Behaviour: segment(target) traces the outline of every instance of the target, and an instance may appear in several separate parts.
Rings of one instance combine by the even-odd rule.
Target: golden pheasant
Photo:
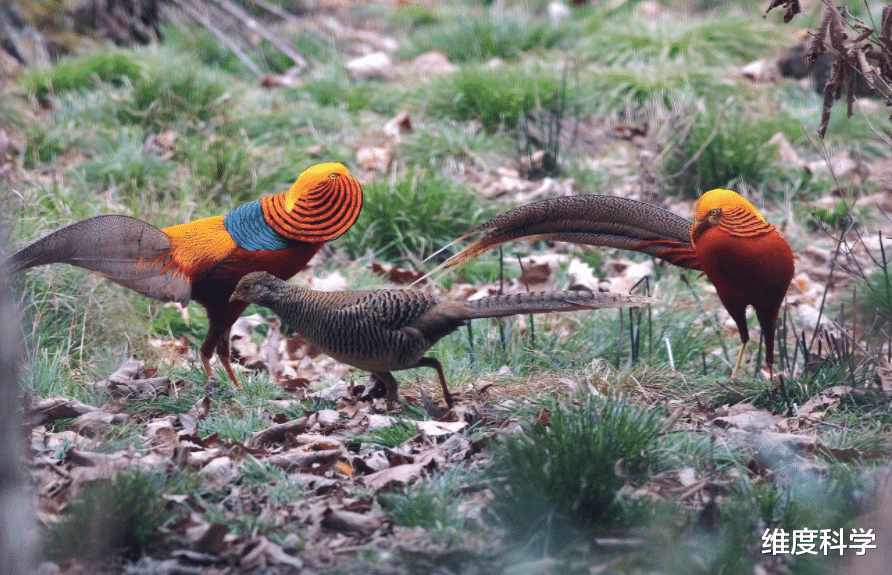
[[[209,328],[199,352],[207,376],[212,377],[210,360],[215,351],[226,372],[238,387],[238,381],[230,364],[229,330],[247,306],[245,302],[229,300],[240,277],[260,269],[286,280],[302,269],[324,243],[340,236],[349,229],[358,217],[362,203],[361,186],[342,164],[328,163],[313,166],[302,173],[287,191],[239,206],[226,215],[206,218],[161,229],[135,218],[118,215],[98,216],[63,227],[21,248],[10,256],[7,265],[12,274],[41,264],[66,263],[87,269],[141,294],[163,301],[174,301],[186,305],[192,298],[207,309]]]
[[[650,302],[649,298],[587,291],[562,291],[492,296],[473,301],[459,301],[441,298],[418,291],[389,289],[331,292],[321,292],[289,284],[267,273],[255,272],[242,277],[230,299],[260,304],[271,309],[308,341],[339,361],[370,372],[372,376],[385,384],[387,403],[393,406],[398,400],[398,383],[390,372],[421,367],[432,367],[437,371],[445,400],[451,408],[453,402],[440,362],[424,354],[442,338],[456,330],[470,319],[532,313],[643,306]]]
[[[754,307],[766,344],[766,363],[773,380],[775,329],[779,310],[794,273],[794,259],[789,245],[781,234],[746,200],[731,190],[711,190],[696,202],[694,223],[664,209],[645,203],[618,197],[585,195],[554,198],[522,206],[497,216],[456,240],[453,244],[483,232],[487,233],[463,249],[436,269],[453,268],[500,244],[519,239],[539,239],[618,248],[646,253],[683,268],[701,270],[714,285],[720,299],[736,324],[743,344],[732,372],[732,379],[736,378],[749,336],[745,313],[747,306]]]

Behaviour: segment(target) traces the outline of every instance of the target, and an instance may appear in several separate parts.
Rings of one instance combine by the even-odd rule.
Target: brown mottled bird
[[[456,240],[452,245],[480,233],[487,232],[433,271],[458,266],[501,244],[518,239],[539,239],[618,248],[646,253],[680,267],[702,271],[713,284],[720,299],[736,324],[743,344],[732,373],[732,379],[736,378],[749,336],[745,313],[747,306],[754,307],[766,344],[766,363],[773,380],[775,329],[779,310],[794,273],[794,258],[789,245],[781,234],[746,200],[731,190],[711,190],[696,202],[694,223],[654,205],[619,197],[590,195],[559,197],[525,205],[499,215]]]
[[[439,340],[474,318],[499,317],[518,314],[624,307],[641,307],[651,302],[650,298],[585,291],[561,291],[492,296],[473,301],[459,301],[438,297],[414,290],[387,289],[331,292],[321,292],[289,284],[265,272],[255,272],[245,276],[237,285],[230,299],[260,304],[271,309],[308,341],[339,361],[367,371],[385,384],[388,404],[395,404],[398,400],[398,384],[390,372],[419,367],[431,367],[437,370],[445,400],[451,408],[452,402],[440,361],[424,354]]]
[[[229,300],[235,285],[246,273],[262,270],[286,279],[300,271],[323,245],[345,233],[358,217],[362,204],[361,186],[340,163],[324,163],[305,170],[288,190],[237,207],[226,215],[206,218],[161,229],[139,219],[120,215],[99,216],[71,224],[34,241],[12,254],[6,263],[12,274],[36,266],[54,263],[65,263],[84,268],[144,295],[163,301],[175,301],[185,305],[193,298],[207,309],[209,325],[206,337],[200,349],[200,356],[207,376],[212,377],[210,360],[215,351],[231,380],[238,387],[238,381],[230,364],[229,330],[248,304]]]

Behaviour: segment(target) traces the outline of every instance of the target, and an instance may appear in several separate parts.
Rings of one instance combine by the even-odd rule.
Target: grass
[[[572,404],[547,403],[540,421],[524,427],[521,432],[504,439],[494,457],[493,475],[504,480],[495,489],[494,510],[509,530],[522,539],[529,538],[538,531],[548,539],[566,541],[561,533],[566,531],[600,529],[635,523],[635,516],[619,495],[620,489],[629,482],[639,481],[651,463],[653,443],[661,429],[662,410],[648,410],[619,397],[601,398],[587,394],[576,396]]]
[[[175,516],[158,494],[166,491],[176,484],[177,478],[169,478],[164,472],[126,471],[118,474],[111,480],[104,480],[87,486],[82,495],[72,506],[63,522],[50,526],[47,535],[47,548],[53,559],[76,558],[91,561],[115,557],[132,561],[147,553],[153,553],[161,549],[164,539],[163,527]]]
[[[463,499],[460,487],[469,479],[470,473],[459,465],[445,472],[407,486],[402,492],[381,492],[377,497],[393,522],[406,527],[418,527],[426,529],[449,530],[460,529],[467,523],[458,509]]]
[[[388,179],[379,178],[363,186],[363,209],[355,225],[338,243],[353,258],[362,257],[367,249],[371,249],[374,256],[388,262],[420,261],[419,255],[429,253],[471,228],[489,212],[483,204],[468,211],[468,206],[474,206],[476,196],[468,188],[449,179],[424,170],[392,175]]]
[[[51,67],[27,72],[18,78],[17,82],[23,89],[39,98],[45,98],[51,95],[73,90],[101,87],[102,84],[107,83],[113,86],[122,86],[127,79],[131,82],[138,81],[142,73],[141,67],[129,51],[117,50],[109,52],[102,52],[66,59]]]
[[[421,13],[422,20],[426,20],[424,33],[414,37],[410,49],[405,53],[412,56],[431,51],[443,52],[453,63],[485,62],[494,58],[516,60],[530,51],[554,49],[568,38],[569,29],[552,26],[547,20],[518,7],[506,9],[502,7],[454,14],[435,20]]]
[[[440,81],[437,92],[430,105],[429,114],[444,115],[460,120],[478,119],[489,134],[501,128],[515,128],[519,117],[532,111],[540,101],[546,108],[559,89],[559,78],[544,70],[531,70],[518,66],[511,66],[504,69],[480,67],[466,68]]]
[[[666,157],[662,172],[673,190],[684,198],[693,199],[699,197],[703,192],[716,188],[739,188],[743,186],[765,187],[777,181],[780,174],[775,163],[776,148],[767,144],[776,133],[795,135],[798,128],[793,122],[756,116],[744,109],[735,109],[735,103],[729,102],[715,108],[700,101],[697,106],[697,112],[690,114],[691,122],[679,125],[673,138],[674,146]]]

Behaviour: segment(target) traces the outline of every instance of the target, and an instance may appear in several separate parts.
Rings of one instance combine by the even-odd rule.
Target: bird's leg
[[[241,387],[231,366],[230,361],[228,338],[224,338],[215,342],[211,338],[212,331],[209,331],[208,335],[201,347],[199,352],[202,363],[208,379],[213,379],[214,375],[210,364],[210,360],[216,347],[217,354],[224,368],[236,387]],[[221,349],[224,345],[225,341],[225,348],[221,354]]]
[[[222,338],[217,342],[216,349],[217,356],[228,375],[235,385],[236,387],[240,387],[240,385],[231,364],[230,344],[228,334],[227,336]]]
[[[229,336],[232,326],[241,314],[247,307],[247,302],[229,302],[223,303],[215,300],[199,302],[207,309],[209,326],[206,337],[200,349],[200,356],[209,379],[214,376],[210,365],[210,359],[215,352],[232,382],[238,389],[240,385],[230,361],[230,349]]]
[[[384,383],[386,391],[385,397],[388,410],[395,410],[399,405],[399,399],[398,382],[389,370],[388,372],[383,372],[373,373],[372,375],[382,382]]]
[[[429,357],[423,357],[416,365],[416,367],[429,367],[433,368],[437,371],[440,381],[443,393],[444,399],[448,407],[452,408],[454,404],[453,398],[447,386],[442,366],[440,361],[434,358],[427,356]]]
[[[741,344],[741,348],[736,361],[735,366],[732,372],[731,379],[732,381],[737,379],[737,374],[739,370],[745,351],[747,342],[745,341]]]

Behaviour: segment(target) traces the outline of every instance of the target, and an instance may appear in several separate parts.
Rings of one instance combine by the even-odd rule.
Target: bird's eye
[[[715,208],[717,209],[714,209],[710,210],[710,216],[715,217],[719,217],[721,214],[721,209]]]
[[[330,179],[335,179],[340,175],[337,173],[331,173],[329,176]]]

